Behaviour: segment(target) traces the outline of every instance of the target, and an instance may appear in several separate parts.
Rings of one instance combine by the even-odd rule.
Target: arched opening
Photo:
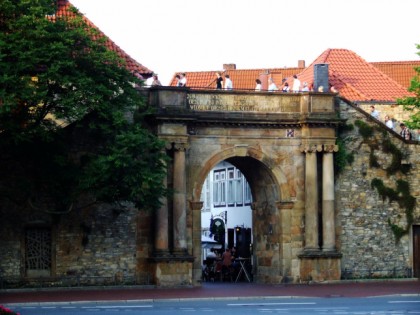
[[[203,205],[201,212],[201,235],[205,237],[212,237],[217,243],[214,251],[211,246],[206,245],[202,255],[203,271],[211,264],[216,271],[214,259],[208,259],[209,252],[213,258],[213,253],[221,255],[225,248],[236,249],[235,258],[242,258],[234,263],[233,276],[228,280],[233,281],[264,281],[268,278],[273,276],[273,270],[280,275],[280,242],[281,220],[277,205],[280,200],[280,186],[277,182],[276,175],[267,165],[258,159],[247,155],[229,157],[214,164],[207,174],[201,189],[200,198]],[[207,277],[207,272],[203,272],[203,281],[223,280],[223,277]]]

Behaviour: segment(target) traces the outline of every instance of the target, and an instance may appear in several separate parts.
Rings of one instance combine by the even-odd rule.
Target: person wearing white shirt
[[[179,86],[183,87],[187,87],[186,86],[187,81],[185,73],[181,73],[180,76]]]
[[[269,82],[270,82],[268,89],[268,91],[277,91],[278,89],[272,78],[269,78]]]
[[[292,92],[296,92],[295,93],[300,91],[300,87],[301,83],[299,79],[298,80],[297,75],[294,75],[293,77],[294,79],[292,88]]]
[[[261,91],[262,89],[262,85],[261,80],[257,79],[255,80],[256,84],[255,90],[257,91]]]
[[[229,75],[227,73],[225,76],[225,80],[224,89],[228,90],[232,90],[233,89],[233,85],[232,80],[231,80]]]
[[[392,119],[391,120],[387,114],[385,117],[385,123],[387,127],[393,130],[394,129],[394,125]]]
[[[373,105],[370,106],[371,110],[371,116],[376,119],[380,119],[379,118],[380,113],[377,111]]]

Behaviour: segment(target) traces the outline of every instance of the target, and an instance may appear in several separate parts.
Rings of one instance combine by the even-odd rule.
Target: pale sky
[[[305,60],[307,66],[327,49],[332,48],[350,49],[368,62],[418,60],[416,44],[420,44],[420,29],[419,24],[420,0],[302,0],[298,1],[270,0],[88,0],[69,0],[73,5],[134,59],[158,74],[162,84],[167,85],[175,72],[204,71],[214,71],[223,70],[223,64],[234,63],[238,69],[297,67],[299,60]]]

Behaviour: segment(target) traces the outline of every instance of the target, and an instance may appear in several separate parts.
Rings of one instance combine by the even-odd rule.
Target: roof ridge
[[[101,37],[105,39],[105,44],[106,48],[110,50],[115,52],[119,57],[125,61],[126,67],[129,71],[138,73],[141,75],[150,75],[154,72],[143,65],[133,58],[100,29],[90,20],[76,7],[68,0],[59,0],[57,4],[57,13],[63,17],[69,18],[73,18],[77,15],[81,16],[83,23],[85,23],[87,28],[93,29],[99,34],[93,34],[93,40],[95,36]],[[72,11],[73,9],[76,13]]]
[[[405,64],[410,65],[408,64],[419,63],[420,65],[420,60],[408,60],[406,61],[375,61],[370,62],[368,63],[375,64]]]

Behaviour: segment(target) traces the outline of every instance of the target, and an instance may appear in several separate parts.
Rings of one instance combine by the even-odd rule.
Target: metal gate
[[[25,262],[26,276],[31,277],[36,277],[51,276],[51,233],[50,229],[46,228],[30,228],[26,230],[25,237]]]

